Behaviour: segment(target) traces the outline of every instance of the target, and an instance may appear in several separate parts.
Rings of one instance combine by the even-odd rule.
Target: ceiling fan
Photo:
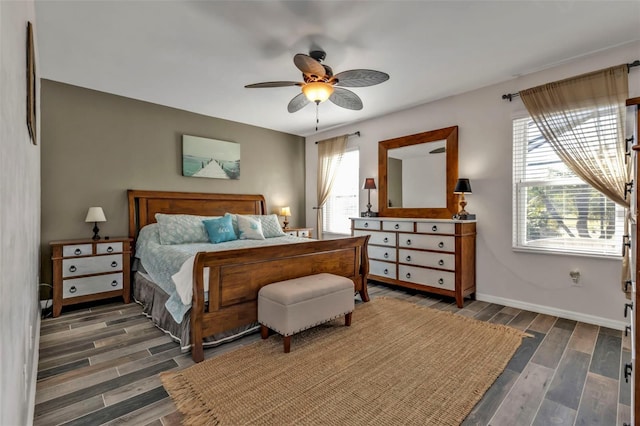
[[[366,69],[355,69],[342,72],[334,75],[331,67],[322,63],[326,56],[325,51],[315,50],[307,54],[296,54],[293,60],[295,65],[303,73],[303,82],[287,81],[280,81],[266,82],[246,85],[245,88],[265,88],[295,86],[301,87],[302,92],[294,97],[288,104],[288,112],[293,113],[298,111],[313,101],[317,106],[328,99],[336,105],[346,109],[359,110],[363,108],[362,100],[353,92],[343,87],[365,87],[379,84],[389,79],[389,75],[383,72]]]

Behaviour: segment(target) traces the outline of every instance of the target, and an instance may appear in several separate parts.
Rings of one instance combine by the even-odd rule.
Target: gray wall
[[[0,140],[0,343],[0,425],[26,425],[32,422],[38,359],[39,307],[37,294],[40,233],[40,145],[32,145],[26,125],[26,85],[25,54],[27,21],[35,22],[34,1],[8,2],[0,1]],[[35,23],[34,36],[37,44],[37,23]]]
[[[93,224],[83,223],[89,206],[102,206],[108,222],[99,224],[101,236],[124,236],[128,235],[127,189],[228,193],[263,194],[267,201],[267,209],[271,212],[284,205],[289,205],[292,211],[291,226],[304,224],[303,210],[304,206],[304,140],[297,136],[197,114],[42,79],[42,279],[51,282],[50,240],[91,238]],[[239,180],[182,177],[181,147],[183,134],[235,142],[241,144],[241,175]]]

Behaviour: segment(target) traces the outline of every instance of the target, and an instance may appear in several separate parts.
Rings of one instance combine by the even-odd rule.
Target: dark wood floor
[[[529,333],[534,337],[525,339],[505,370],[465,420],[464,425],[620,425],[629,421],[630,387],[621,377],[624,364],[630,360],[630,341],[619,331],[479,301],[466,301],[464,309],[458,309],[453,301],[372,284],[369,289],[372,298],[384,295],[490,322],[506,324]],[[180,424],[181,417],[162,386],[158,374],[163,371],[176,370],[192,365],[191,358],[141,314],[141,308],[136,304],[112,303],[64,312],[59,318],[43,320],[41,328],[39,369],[36,396],[35,425],[71,424],[76,425],[125,424],[158,426]],[[207,359],[259,340],[259,334],[255,334],[204,352]]]

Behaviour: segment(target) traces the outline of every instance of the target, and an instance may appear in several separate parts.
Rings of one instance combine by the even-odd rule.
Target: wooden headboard
[[[144,226],[156,222],[155,213],[176,214],[189,214],[207,216],[223,216],[226,212],[240,214],[255,214],[259,215],[266,214],[266,205],[264,196],[249,194],[221,194],[199,193],[156,191],[134,190],[128,190],[129,222],[129,237],[136,239],[139,230]]]

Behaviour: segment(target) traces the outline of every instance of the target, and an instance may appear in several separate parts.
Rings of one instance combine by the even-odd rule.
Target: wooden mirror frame
[[[458,178],[458,126],[446,128],[400,137],[379,142],[378,151],[379,166],[378,175],[379,181],[378,202],[379,216],[386,217],[434,218],[449,219],[458,212],[457,198],[453,192]],[[433,142],[446,140],[446,171],[447,175],[446,184],[446,208],[389,208],[386,201],[388,197],[387,178],[387,159],[388,150],[418,144]]]

